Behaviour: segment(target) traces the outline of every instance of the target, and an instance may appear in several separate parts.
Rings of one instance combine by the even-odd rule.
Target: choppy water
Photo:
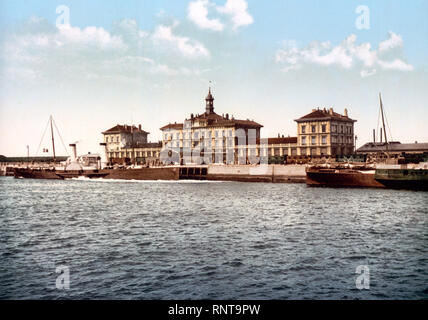
[[[55,181],[17,179],[2,177],[0,183],[0,299],[111,298],[116,299],[351,299],[428,298],[428,193],[420,192],[385,190],[309,188],[302,184],[274,184],[219,182]],[[370,272],[370,290],[356,289],[356,269],[360,265],[368,265]],[[55,285],[58,275],[54,269],[59,266],[67,266],[70,271],[70,290],[58,290]]]

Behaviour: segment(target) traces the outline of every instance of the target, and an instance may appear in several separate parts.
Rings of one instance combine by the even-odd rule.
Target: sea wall
[[[136,180],[179,180],[179,168],[175,167],[159,167],[157,168],[150,168],[128,169],[106,169],[101,171],[109,174],[104,177],[104,179],[113,179]]]
[[[207,180],[243,181],[252,182],[305,182],[306,174],[305,169],[305,165],[230,165],[224,166],[222,165],[210,165],[208,168]]]

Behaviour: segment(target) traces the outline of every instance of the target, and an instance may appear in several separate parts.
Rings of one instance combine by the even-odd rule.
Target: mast
[[[379,93],[380,102],[380,106],[381,110],[382,120],[384,135],[386,146],[386,150],[388,153],[388,142],[387,137],[385,124],[384,117],[383,105],[381,97],[381,93]],[[387,155],[388,157],[388,154]]]
[[[131,141],[132,151],[131,162],[134,166],[135,165],[134,146],[134,132],[133,128],[134,126],[132,122],[131,127]]]
[[[53,124],[52,126],[53,118],[51,114],[50,119],[51,133],[52,141],[53,155],[53,159],[54,163],[56,161],[55,150],[54,136],[53,129]]]

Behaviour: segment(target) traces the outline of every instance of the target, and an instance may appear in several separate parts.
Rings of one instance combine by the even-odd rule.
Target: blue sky
[[[141,123],[155,141],[160,138],[159,128],[168,122],[181,121],[191,113],[203,112],[208,80],[212,80],[216,111],[254,120],[264,124],[262,135],[296,134],[295,119],[309,112],[315,107],[332,107],[342,113],[345,107],[355,119],[359,145],[371,139],[371,129],[377,127],[378,105],[377,92],[382,91],[393,138],[403,142],[428,140],[424,119],[428,118],[427,104],[428,1],[266,1],[247,0],[127,1],[14,1],[0,2],[0,155],[25,155],[27,143],[34,153],[50,113],[56,118],[66,144],[77,140],[82,153],[88,151],[97,152],[102,131],[118,123]],[[355,22],[359,15],[355,11],[362,4],[369,9],[370,25],[368,29],[357,29]],[[60,5],[68,6],[70,13],[70,25],[58,26],[56,8]]]

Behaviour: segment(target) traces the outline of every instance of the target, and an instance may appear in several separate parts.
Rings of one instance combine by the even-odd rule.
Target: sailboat
[[[52,179],[62,180],[66,179],[83,177],[88,178],[117,179],[126,180],[179,180],[179,169],[174,167],[169,167],[151,168],[147,167],[139,168],[134,167],[128,168],[110,168],[102,166],[101,157],[97,154],[88,154],[77,157],[76,146],[77,142],[69,145],[72,149],[72,154],[64,163],[56,164],[55,143],[53,125],[58,130],[52,116],[50,116],[48,126],[50,123],[54,165],[49,168],[34,167],[20,168],[14,168],[14,178]],[[106,143],[100,143],[104,148],[104,152],[106,155]],[[134,165],[136,159],[131,158]]]
[[[387,156],[376,164],[355,166],[349,165],[337,165],[332,167],[312,166],[306,168],[306,182],[308,186],[348,187],[396,188],[407,189],[428,190],[428,176],[427,163],[421,163],[417,165],[403,165],[393,164],[395,159],[390,159],[388,138],[386,132],[384,110],[381,95],[379,92],[380,112],[382,117],[383,131],[385,139],[385,149],[381,152]]]
[[[68,145],[72,148],[72,156],[58,166],[57,165],[55,148],[54,125],[54,121],[52,115],[50,115],[48,123],[50,127],[53,157],[53,166],[49,168],[41,167],[14,168],[14,178],[21,178],[46,179],[57,179],[74,178],[82,176],[91,177],[102,177],[108,174],[101,172],[101,157],[97,154],[90,154],[83,156],[77,157],[76,147],[76,143]],[[44,134],[43,133],[42,139],[43,141]]]

